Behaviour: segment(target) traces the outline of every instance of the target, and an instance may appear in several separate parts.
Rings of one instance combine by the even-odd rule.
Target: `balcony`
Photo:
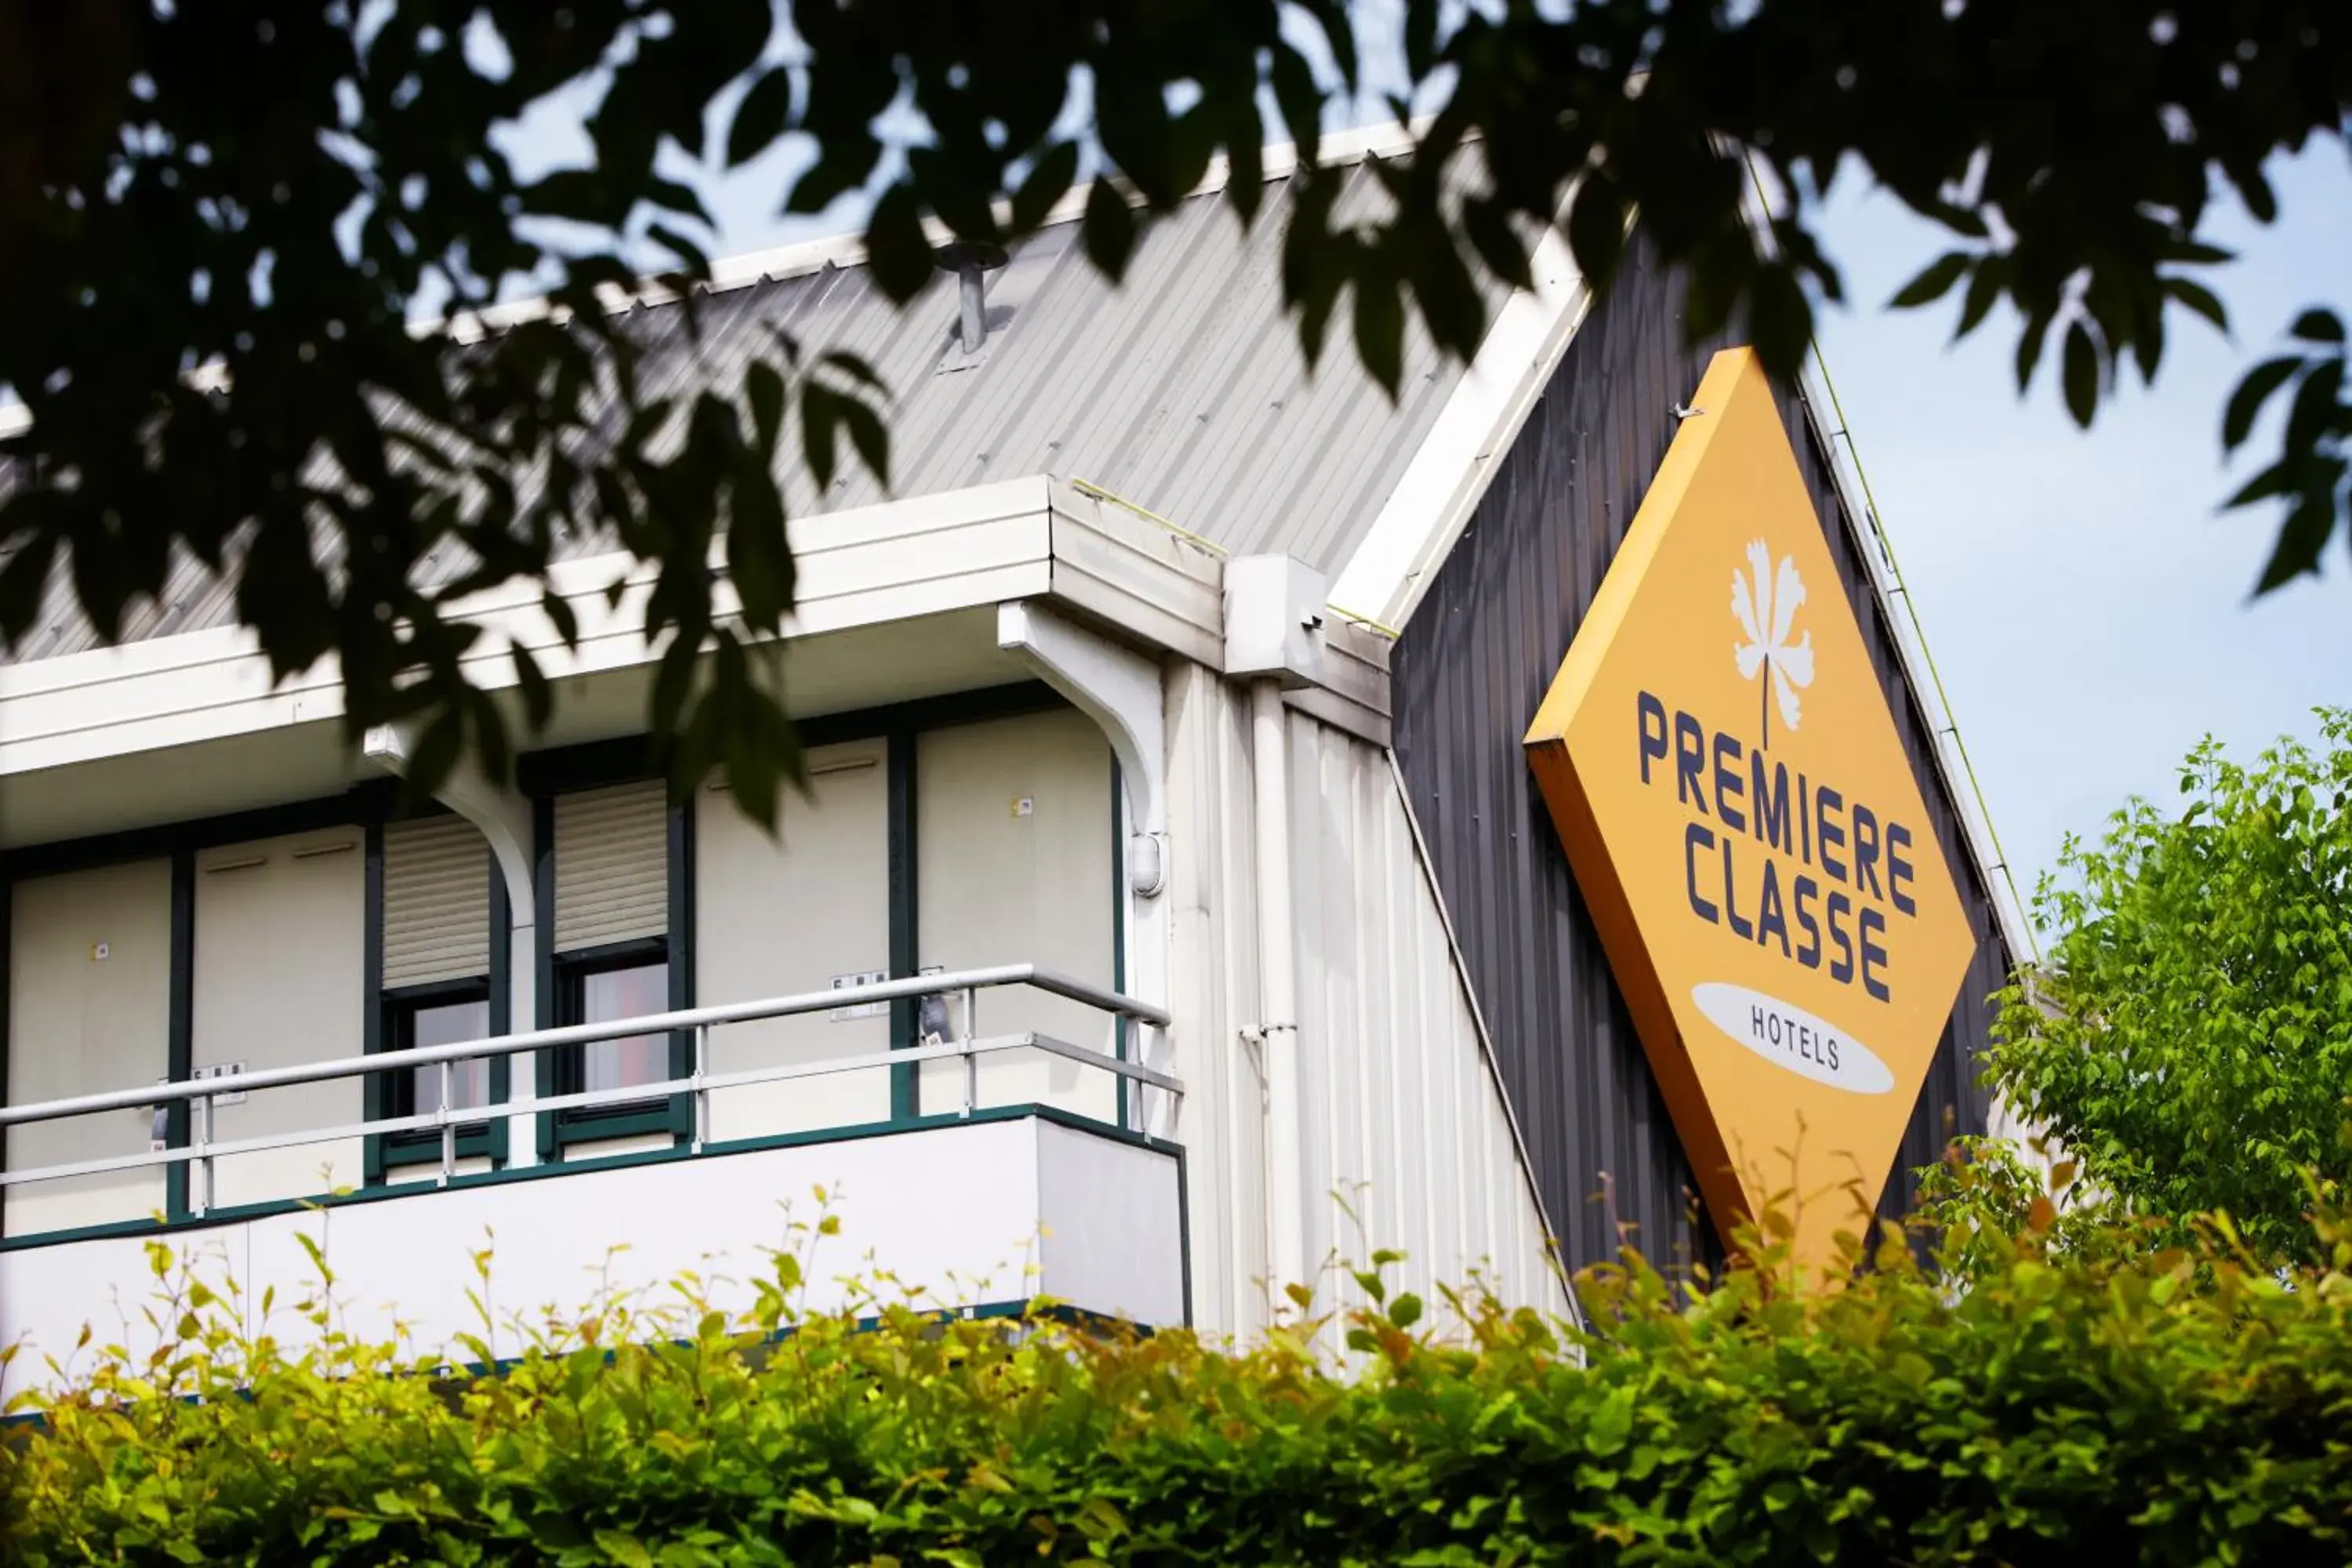
[[[1168,1015],[1154,1005],[1026,963],[907,978],[0,1108],[0,1129],[185,1105],[187,1135],[177,1146],[5,1172],[0,1185],[13,1190],[162,1170],[184,1173],[186,1219],[12,1241],[0,1274],[0,1343],[26,1341],[2,1395],[53,1381],[49,1357],[66,1364],[85,1324],[138,1352],[157,1334],[141,1312],[157,1289],[147,1249],[160,1238],[214,1286],[233,1279],[248,1331],[260,1331],[265,1291],[278,1304],[266,1326],[285,1343],[318,1331],[288,1309],[318,1279],[311,1246],[325,1257],[346,1331],[388,1341],[401,1323],[421,1354],[482,1330],[476,1255],[488,1248],[492,1350],[515,1354],[541,1308],[575,1309],[602,1290],[654,1290],[688,1270],[748,1292],[772,1250],[805,1241],[823,1211],[841,1222],[813,1259],[806,1307],[829,1310],[855,1300],[854,1277],[887,1273],[943,1310],[997,1310],[1042,1294],[1087,1312],[1151,1325],[1187,1319],[1180,1150],[1167,1139],[1182,1086],[1162,1070]],[[503,1169],[478,1169],[460,1152],[486,1122],[648,1105],[671,1107],[685,1130],[668,1146]],[[288,1202],[228,1206],[216,1201],[225,1162],[395,1137],[427,1150],[417,1179]],[[666,1036],[684,1042],[688,1073],[658,1082],[509,1097],[489,1107],[465,1104],[466,1064],[557,1058],[606,1042]],[[416,1085],[409,1113],[219,1139],[217,1106],[235,1096],[390,1076],[394,1068]],[[793,1057],[719,1072],[727,1033],[781,1019],[897,1005],[920,1020],[909,1048]],[[806,1131],[791,1102],[845,1075],[920,1074],[940,1111]],[[1056,1064],[1109,1085],[1110,1120],[1047,1102],[986,1103],[983,1069],[1019,1059]],[[991,994],[1039,993],[1103,1016],[1103,1043],[1084,1046],[1031,1029],[983,1034]],[[799,1130],[714,1139],[714,1121],[740,1129],[747,1115]]]

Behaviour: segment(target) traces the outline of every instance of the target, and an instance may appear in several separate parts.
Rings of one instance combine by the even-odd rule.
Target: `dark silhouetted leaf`
[[[772,459],[784,413],[786,391],[782,376],[772,365],[755,360],[745,372],[746,396],[753,416],[755,448],[764,459]]]
[[[779,65],[766,71],[753,82],[736,108],[728,136],[726,161],[730,169],[758,157],[784,134],[793,104],[793,83],[787,68]]]
[[[1566,234],[1580,270],[1592,286],[1603,287],[1612,277],[1623,247],[1625,217],[1622,205],[1612,188],[1598,176],[1589,176],[1579,185],[1570,213]]]
[[[2315,308],[2305,310],[2296,319],[2291,330],[2292,335],[2309,342],[2340,345],[2346,342],[2345,328],[2340,318],[2332,310]]]
[[[1360,274],[1354,285],[1354,324],[1357,347],[1364,366],[1377,383],[1393,398],[1401,384],[1403,317],[1402,303],[1394,289],[1369,282]]]
[[[916,194],[910,185],[894,184],[877,202],[867,224],[866,245],[873,279],[887,298],[903,303],[928,283],[935,269],[933,252],[922,226]]]
[[[2029,387],[2040,360],[2051,320],[2047,312],[2031,315],[2021,332],[2014,358],[2014,369],[2021,395]]]
[[[2273,591],[2304,574],[2315,574],[2319,569],[2319,557],[2335,528],[2336,518],[2332,495],[2324,488],[2305,493],[2292,509],[2280,529],[2273,549],[2258,580],[2255,590],[2257,595]]]
[[[2167,295],[2209,321],[2217,329],[2226,333],[2229,329],[2227,313],[2220,300],[2209,289],[2193,279],[2177,276],[2166,279],[2163,287]]]
[[[2089,426],[2095,416],[2099,397],[2100,366],[2097,350],[2087,326],[2080,321],[2070,323],[2063,342],[2063,388],[2068,412],[2079,426]]]
[[[1013,227],[1020,233],[1038,228],[1055,205],[1073,187],[1078,166],[1079,149],[1076,142],[1064,141],[1047,149],[1032,167],[1013,198],[1011,212]]]
[[[1890,300],[1890,308],[1916,308],[1939,299],[1968,275],[1975,258],[1969,252],[1955,250],[1947,253],[1913,278]]]
[[[2289,355],[2268,360],[2246,374],[2231,395],[2224,414],[2221,436],[2224,451],[2235,451],[2247,438],[2262,407],[2294,374],[2302,362]]]
[[[527,647],[518,641],[509,642],[509,652],[516,672],[519,689],[524,702],[526,721],[534,731],[544,728],[552,713],[553,702],[549,682],[537,659]]]
[[[1098,180],[1090,188],[1083,216],[1083,237],[1088,258],[1110,279],[1122,279],[1136,243],[1137,228],[1134,214],[1109,180]]]
[[[1969,335],[1985,318],[2005,287],[2011,269],[2007,258],[2000,256],[1987,256],[1980,258],[1970,278],[1954,334],[1954,342]]]
[[[1503,209],[1496,203],[1481,198],[1465,202],[1462,215],[1463,229],[1480,258],[1497,278],[1520,289],[1533,289],[1534,281],[1528,247],[1512,228]]]

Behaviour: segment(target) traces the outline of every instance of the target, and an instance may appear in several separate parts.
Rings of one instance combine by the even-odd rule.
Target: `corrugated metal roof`
[[[846,242],[848,262],[719,289],[705,299],[700,339],[690,338],[676,304],[637,306],[633,323],[649,347],[641,384],[656,397],[704,384],[734,389],[751,356],[770,349],[772,326],[793,333],[809,352],[845,350],[864,356],[891,390],[892,490],[851,463],[817,496],[788,437],[787,495],[794,515],[858,507],[1039,472],[1091,481],[1239,554],[1281,550],[1335,573],[1370,526],[1463,374],[1409,314],[1400,395],[1393,404],[1358,363],[1343,312],[1318,368],[1307,370],[1281,299],[1280,251],[1290,180],[1269,179],[1259,221],[1244,232],[1217,190],[1194,196],[1150,231],[1120,286],[1108,282],[1087,263],[1076,221],[1057,222],[1014,248],[1005,267],[988,275],[988,340],[976,365],[959,367],[957,280],[943,272],[902,311],[880,295]],[[235,623],[235,586],[185,557],[175,561],[160,598],[128,614],[121,640],[137,640]],[[9,659],[25,662],[99,646],[61,574],[36,626]],[[1359,162],[1341,197],[1341,215],[1385,201],[1369,162]],[[559,559],[611,547],[586,536],[560,545]],[[1490,286],[1489,319],[1504,295]]]

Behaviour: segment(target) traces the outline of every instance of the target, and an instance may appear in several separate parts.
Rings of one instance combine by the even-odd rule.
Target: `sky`
[[[2000,310],[1965,342],[1949,342],[1958,296],[1923,310],[1889,311],[1884,302],[1946,246],[1942,233],[1859,176],[1837,184],[1822,219],[1825,244],[1843,274],[1847,304],[1822,312],[1820,345],[2020,891],[2028,899],[2069,832],[2092,836],[2128,795],[2177,799],[2179,761],[2209,733],[2247,760],[2282,734],[2315,735],[2314,706],[2352,701],[2352,552],[2332,542],[2325,574],[2255,600],[2250,595],[2276,529],[2273,511],[2217,512],[2272,435],[2264,426],[2233,468],[2224,465],[2218,435],[2221,407],[2242,370],[2278,348],[2286,322],[2310,303],[2352,309],[2352,169],[2342,143],[2328,142],[2274,169],[2283,218],[2263,229],[2232,205],[2210,225],[2210,237],[2242,255],[2210,279],[2231,313],[2231,337],[2177,310],[2156,386],[2143,389],[2134,371],[2087,433],[2063,413],[2050,365],[2021,400],[2011,367],[2016,323]],[[773,208],[804,153],[787,145],[728,177],[677,167],[704,189],[718,227],[714,255],[726,256],[858,227],[863,209],[853,197],[816,219],[779,217]],[[570,162],[583,149],[574,106],[561,105],[516,138],[520,163]],[[1360,0],[1361,37],[1380,37],[1397,0]],[[1370,118],[1370,104],[1335,111],[1335,123]],[[1375,91],[1395,71],[1375,60],[1367,79]]]
[[[2328,143],[2274,169],[2283,217],[2264,230],[2233,208],[2212,234],[2241,256],[2212,280],[2231,314],[2231,339],[2178,311],[2154,389],[2141,389],[2136,373],[2087,433],[2062,410],[2050,365],[2021,401],[2011,365],[2016,329],[1998,315],[1957,347],[1949,342],[1958,299],[1918,311],[1888,311],[1883,303],[1943,247],[1937,229],[1858,180],[1832,192],[1824,228],[1851,305],[1824,313],[1818,338],[2020,889],[2055,861],[2064,832],[2089,834],[2129,795],[2176,800],[2179,761],[2209,733],[2246,760],[2284,732],[2312,738],[2315,705],[2352,703],[2352,558],[2339,535],[2327,550],[2325,573],[2254,600],[2250,595],[2275,533],[2276,514],[2265,508],[2221,515],[2218,509],[2274,434],[2266,426],[2227,469],[2219,441],[2221,410],[2243,369],[2277,350],[2288,321],[2311,303],[2352,308],[2352,173],[2341,144]]]

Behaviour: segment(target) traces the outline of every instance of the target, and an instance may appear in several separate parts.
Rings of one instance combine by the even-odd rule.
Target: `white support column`
[[[1164,898],[1167,856],[1165,700],[1157,661],[1031,602],[1009,602],[999,605],[998,642],[1097,723],[1106,734],[1120,768],[1128,833],[1121,867],[1127,961],[1126,990],[1131,994],[1165,1006],[1170,998],[1170,924]],[[1143,1130],[1166,1136],[1174,1132],[1169,1109],[1156,1093],[1146,1098],[1151,1116]],[[1171,1052],[1164,1041],[1147,1054],[1147,1064],[1166,1068]]]
[[[537,1027],[537,957],[533,831],[530,802],[511,787],[495,784],[467,758],[436,791],[436,798],[476,826],[487,840],[506,891],[510,930],[508,960],[509,1029],[520,1031]],[[404,776],[413,752],[414,736],[403,726],[388,725],[371,728],[363,741],[362,755],[389,773]],[[538,1142],[534,1115],[526,1112],[508,1118],[509,1166],[536,1163]],[[510,1083],[528,1092],[531,1062],[525,1057],[510,1063]]]
[[[1308,1282],[1304,1235],[1305,1181],[1289,826],[1289,784],[1286,747],[1287,715],[1278,678],[1260,678],[1252,683],[1252,744],[1257,909],[1263,1018],[1258,1030],[1266,1081],[1267,1289],[1275,1310],[1284,1310],[1286,1287]]]

